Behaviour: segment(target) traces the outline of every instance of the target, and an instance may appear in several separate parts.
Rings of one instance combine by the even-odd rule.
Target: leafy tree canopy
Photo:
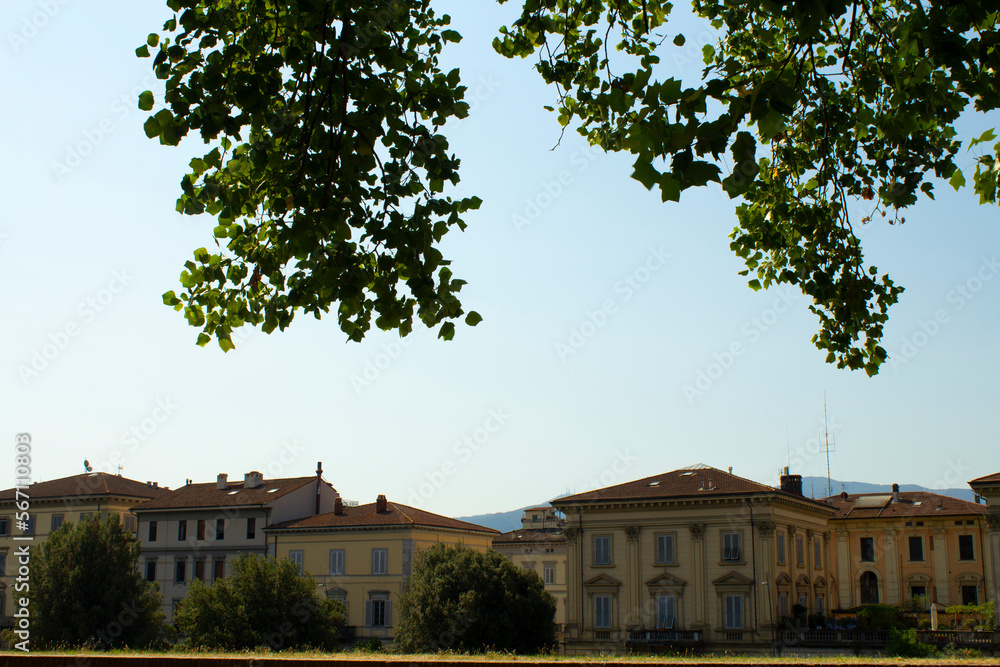
[[[497,551],[481,552],[466,548],[438,544],[419,553],[414,562],[413,569],[400,600],[400,620],[395,642],[405,652],[434,652],[448,649],[469,652],[480,652],[490,649],[532,654],[547,650],[555,643],[554,626],[555,601],[547,591],[537,573],[519,568]]]
[[[959,188],[967,183],[955,123],[961,113],[994,111],[1000,98],[999,0],[965,3],[883,0],[740,3],[694,0],[693,11],[721,31],[719,42],[705,47],[703,78],[683,83],[660,60],[686,40],[669,26],[672,4],[663,0],[524,0],[521,18],[501,29],[493,48],[506,57],[537,57],[536,71],[553,87],[558,124],[576,129],[594,145],[635,155],[632,177],[668,201],[677,201],[684,190],[716,182],[738,203],[731,248],[745,263],[753,290],[787,282],[810,296],[821,326],[813,341],[834,364],[875,374],[886,355],[880,343],[888,311],[903,289],[864,260],[855,225],[884,220],[894,224],[921,193],[933,198],[935,176]],[[474,312],[465,313],[458,297],[463,281],[454,278],[436,244],[481,202],[474,197],[454,201],[443,194],[446,184],[458,184],[458,165],[441,128],[468,111],[457,69],[446,73],[437,68],[440,50],[461,37],[425,0],[167,1],[175,16],[137,52],[153,55],[156,75],[167,82],[163,106],[145,122],[146,134],[172,146],[193,131],[212,147],[183,179],[179,211],[215,215],[217,250],[198,249],[180,278],[185,291],[163,297],[200,329],[200,345],[215,337],[224,349],[232,348],[231,330],[248,323],[283,330],[299,310],[319,316],[335,307],[340,326],[351,340],[360,340],[372,325],[409,334],[415,316],[450,340],[458,317],[473,325],[482,319]],[[975,152],[970,177],[980,204],[996,204],[1000,148],[992,131],[963,142]],[[145,93],[139,107],[152,111],[153,95]],[[851,218],[850,209],[868,207],[860,220]]]
[[[337,646],[339,633],[346,620],[341,602],[320,598],[311,575],[299,573],[296,565],[288,559],[277,560],[257,554],[243,554],[233,560],[231,574],[208,585],[197,579],[190,581],[187,595],[179,604],[175,617],[175,624],[182,638],[192,647],[231,650],[255,649],[261,647],[277,650],[292,648],[333,648]]]
[[[147,648],[159,644],[167,633],[158,586],[143,579],[138,571],[139,543],[122,526],[117,513],[104,519],[95,517],[76,524],[67,521],[33,552],[31,563],[31,628],[33,645],[50,647]]]

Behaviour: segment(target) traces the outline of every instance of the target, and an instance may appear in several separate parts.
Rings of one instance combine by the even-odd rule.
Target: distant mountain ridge
[[[521,519],[524,509],[547,505],[547,501],[508,511],[468,516],[454,517],[457,519],[496,529],[502,532],[508,532],[521,528]],[[834,496],[844,491],[850,494],[871,493],[891,493],[891,484],[878,484],[862,482],[843,482],[831,479],[830,483]],[[974,502],[974,492],[969,488],[934,489],[912,484],[900,484],[900,491],[926,491]],[[802,480],[803,484],[803,495],[819,499],[827,497],[827,477],[804,476]]]

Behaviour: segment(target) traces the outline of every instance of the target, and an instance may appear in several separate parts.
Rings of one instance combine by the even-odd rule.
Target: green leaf
[[[633,169],[632,178],[638,181],[648,190],[652,189],[653,185],[658,184],[660,177],[660,173],[652,165],[650,160],[640,157],[633,165]]]
[[[684,34],[677,34],[673,40],[673,44],[679,47],[683,46],[686,41]]]
[[[150,56],[149,49],[148,51],[148,46],[144,44],[136,49],[135,52],[136,56],[140,58],[146,58]]]
[[[152,109],[154,102],[154,100],[152,92],[147,90],[141,93],[138,99],[138,108],[141,110],[148,111]]]
[[[482,321],[481,315],[475,311],[470,311],[466,317],[465,321],[467,325],[471,326],[475,326]]]
[[[966,180],[963,173],[960,169],[956,169],[955,171],[949,180],[949,184],[957,191],[966,184]]]
[[[155,138],[160,134],[161,128],[159,123],[155,117],[150,117],[144,122],[143,128],[145,133],[148,138]]]

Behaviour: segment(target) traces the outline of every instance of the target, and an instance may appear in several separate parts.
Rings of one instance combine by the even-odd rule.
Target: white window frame
[[[600,630],[611,629],[611,595],[594,595],[594,628]]]
[[[297,566],[300,576],[304,571],[304,550],[300,549],[288,551],[288,558]]]
[[[556,569],[555,565],[543,565],[543,583],[549,585],[555,584],[555,573]]]
[[[676,599],[674,595],[666,594],[660,594],[656,596],[657,610],[657,629],[673,629],[676,622]]]
[[[796,545],[797,567],[805,567],[806,563],[806,559],[804,539],[805,538],[800,535],[796,537]]]
[[[594,543],[593,564],[596,566],[607,566],[612,564],[611,557],[611,536],[606,535],[594,536]]]
[[[656,564],[661,565],[669,565],[676,564],[676,542],[674,534],[658,534],[656,537]]]
[[[776,540],[777,562],[779,564],[786,564],[786,541],[784,531],[776,531]]]
[[[743,608],[743,598],[742,594],[726,594],[723,596],[724,616],[724,626],[726,630],[740,630],[744,629]]]
[[[344,549],[330,549],[329,554],[329,575],[344,575],[345,571],[345,563],[346,557]]]
[[[737,562],[742,560],[741,541],[739,532],[724,532],[722,535],[722,560],[725,562]]]
[[[376,627],[380,628],[391,627],[391,602],[389,599],[389,594],[385,592],[377,592],[373,593],[369,593],[369,598],[366,602],[365,617],[365,621],[366,627]]]
[[[823,558],[822,539],[817,537],[814,540],[814,569],[819,570],[823,569]]]
[[[372,549],[372,575],[384,575],[388,574],[388,549],[384,547]]]

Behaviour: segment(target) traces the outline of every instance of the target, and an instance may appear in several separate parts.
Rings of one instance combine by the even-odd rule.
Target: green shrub
[[[901,615],[901,609],[895,605],[885,604],[872,604],[863,606],[857,611],[858,626],[862,629],[888,629],[901,628],[903,625]]]
[[[384,647],[383,642],[379,639],[375,637],[368,637],[359,640],[354,644],[353,648],[358,651],[374,653],[375,652],[381,652]]]
[[[933,656],[937,651],[934,646],[920,642],[915,629],[901,631],[894,629],[890,629],[891,640],[889,645],[886,650],[888,655],[903,657],[914,657],[919,658]]]

